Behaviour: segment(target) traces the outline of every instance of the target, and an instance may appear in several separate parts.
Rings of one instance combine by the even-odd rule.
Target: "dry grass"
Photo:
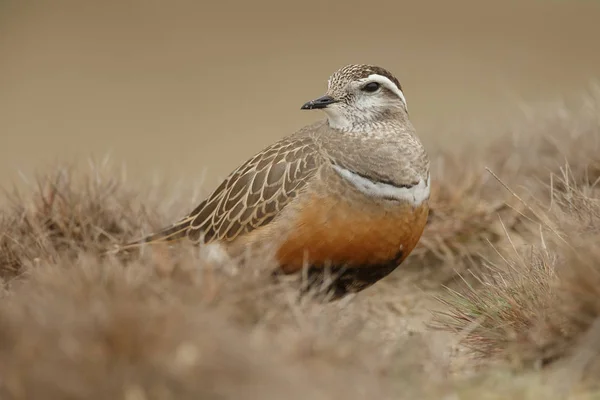
[[[525,202],[516,192],[511,193],[522,205],[520,218],[528,221],[529,234],[513,231],[513,219],[507,225],[501,217],[497,218],[504,232],[504,247],[493,246],[496,255],[488,255],[478,270],[469,274],[471,279],[465,280],[460,288],[450,289],[450,296],[440,298],[449,308],[437,315],[434,325],[464,335],[464,343],[485,359],[498,358],[510,361],[518,365],[543,366],[581,351],[581,343],[591,330],[598,335],[596,326],[600,316],[600,255],[597,244],[600,237],[600,193],[599,150],[600,134],[597,102],[590,100],[577,120],[571,117],[573,125],[566,125],[564,115],[559,114],[555,125],[564,127],[565,131],[553,130],[540,137],[533,136],[538,153],[529,154],[529,158],[545,168],[536,171],[533,165],[521,165],[522,170],[528,172],[530,199]],[[585,352],[598,353],[600,342],[587,340]],[[502,183],[509,192],[520,182],[514,179]],[[592,364],[597,361],[592,356],[587,362]]]
[[[180,216],[175,210],[190,207],[187,202],[160,212],[166,202],[150,188],[133,188],[110,166],[95,166],[89,172],[60,168],[40,177],[27,193],[9,195],[0,216],[0,276],[2,280],[0,311],[0,398],[15,398],[232,399],[433,398],[463,399],[523,398],[591,398],[596,394],[592,378],[598,370],[600,298],[600,200],[597,186],[600,175],[600,130],[598,96],[587,96],[579,106],[555,106],[508,127],[502,139],[489,149],[466,149],[462,154],[441,154],[434,156],[433,212],[422,241],[402,269],[349,301],[324,304],[305,298],[298,302],[294,288],[266,280],[257,264],[242,268],[216,261],[190,246],[133,253],[126,258],[102,255],[107,248]],[[488,166],[514,194],[486,171]]]
[[[487,263],[485,271],[474,274],[478,285],[465,285],[461,291],[452,291],[453,297],[442,300],[451,308],[437,320],[455,331],[461,331],[474,324],[473,328],[466,337],[467,345],[485,357],[498,356],[522,363],[544,365],[564,356],[573,351],[573,347],[600,317],[600,255],[597,244],[600,237],[600,189],[589,185],[573,186],[574,179],[568,169],[565,176],[557,180],[558,186],[553,191],[552,203],[549,210],[535,212],[546,224],[539,224],[538,239],[520,247],[512,246],[507,250],[499,252],[495,263]],[[511,242],[511,234],[507,232],[507,240]]]

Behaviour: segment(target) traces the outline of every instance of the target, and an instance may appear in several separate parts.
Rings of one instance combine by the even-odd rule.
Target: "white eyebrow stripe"
[[[401,99],[404,105],[407,112],[407,103],[402,91],[398,88],[396,84],[388,78],[382,75],[376,74],[371,74],[364,80],[367,81],[377,82],[383,85],[394,93]]]

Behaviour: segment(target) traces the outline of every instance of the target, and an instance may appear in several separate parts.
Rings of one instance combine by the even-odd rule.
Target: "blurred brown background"
[[[198,182],[204,177],[210,189],[234,167],[267,144],[324,115],[300,110],[301,104],[323,93],[329,73],[348,63],[376,63],[393,71],[403,84],[413,121],[428,148],[461,145],[450,133],[475,121],[507,115],[519,109],[519,102],[545,101],[584,90],[600,73],[600,0],[394,0],[386,1],[328,0],[186,1],[14,1],[0,0],[0,186],[20,180],[18,170],[29,176],[58,160],[85,162],[91,157],[98,159],[109,153],[114,162],[126,165],[130,178],[147,182],[157,175]],[[484,128],[477,140],[487,137]]]

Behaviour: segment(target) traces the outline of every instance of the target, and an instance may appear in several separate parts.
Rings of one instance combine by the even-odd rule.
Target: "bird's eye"
[[[362,87],[362,90],[366,92],[372,93],[376,91],[380,88],[380,84],[376,82],[371,82]]]

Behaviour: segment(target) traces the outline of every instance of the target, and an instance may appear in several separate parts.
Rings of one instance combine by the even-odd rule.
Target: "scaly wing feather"
[[[314,174],[320,164],[318,149],[311,138],[305,135],[294,135],[277,142],[253,157],[230,174],[213,193],[186,217],[169,227],[147,237],[120,247],[122,249],[138,246],[144,243],[169,242],[187,237],[197,242],[209,243],[215,241],[232,241],[240,235],[250,232],[269,223],[293,200]]]

